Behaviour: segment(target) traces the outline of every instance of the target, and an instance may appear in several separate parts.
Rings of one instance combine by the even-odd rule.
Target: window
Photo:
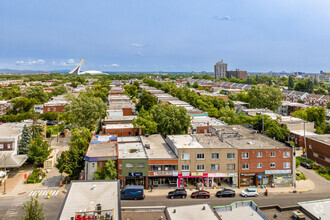
[[[243,171],[244,170],[248,170],[249,168],[249,164],[247,163],[243,163],[242,166]]]
[[[275,168],[275,163],[273,161],[270,165],[270,168]]]
[[[190,169],[189,165],[182,165],[181,170],[184,171],[189,171]]]
[[[211,156],[212,159],[219,159],[219,153],[212,153]]]
[[[196,155],[198,161],[199,160],[204,160],[205,158],[205,157],[204,153],[201,153]]]
[[[154,171],[161,171],[162,170],[162,166],[160,165],[151,165],[151,170]]]
[[[283,164],[283,168],[290,168],[290,162],[284,162]]]
[[[235,153],[227,153],[227,159],[235,159]]]
[[[4,148],[4,144],[0,144],[0,149],[3,149]]]
[[[275,157],[275,152],[271,152],[270,155],[271,157]]]
[[[181,156],[181,160],[190,160],[190,154],[188,153],[182,153]]]
[[[257,152],[257,157],[262,157],[262,152]]]
[[[126,166],[126,168],[130,169],[134,168],[134,165],[129,163],[127,163]]]
[[[56,111],[56,107],[55,106],[53,110]]]
[[[198,164],[197,167],[197,171],[204,171],[205,169],[204,164]]]
[[[50,111],[50,108],[48,106],[48,111]]]
[[[144,168],[145,166],[145,164],[143,163],[138,163],[137,166],[137,168]]]
[[[119,164],[119,169],[122,169],[122,164]]]
[[[165,165],[165,171],[170,171],[175,170],[175,165]]]
[[[235,164],[227,164],[227,170],[235,170]]]
[[[283,158],[290,158],[290,152],[283,152]]]
[[[246,153],[242,153],[242,159],[248,159],[249,157],[249,153],[245,152]]]
[[[257,163],[257,168],[262,168],[262,163]]]
[[[92,167],[94,168],[95,167],[95,163],[92,163]]]
[[[216,171],[219,170],[219,164],[211,164],[211,169],[212,171]]]

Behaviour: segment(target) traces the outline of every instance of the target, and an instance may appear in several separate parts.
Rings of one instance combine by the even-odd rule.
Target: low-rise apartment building
[[[131,123],[121,124],[123,123],[115,124],[107,124],[103,126],[102,131],[103,129],[103,134],[110,135],[115,135],[118,137],[133,136],[137,136],[142,134],[142,128],[135,128],[133,124]]]
[[[321,135],[307,136],[306,139],[306,143],[307,157],[320,164],[324,166],[330,167],[330,134],[325,134],[327,135]]]
[[[43,113],[50,112],[62,112],[66,109],[64,108],[70,103],[65,99],[65,95],[60,95],[55,97],[54,97],[49,101],[48,102],[43,104]]]

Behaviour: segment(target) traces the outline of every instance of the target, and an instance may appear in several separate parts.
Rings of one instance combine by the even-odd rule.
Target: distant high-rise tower
[[[79,63],[73,70],[68,73],[72,74],[76,74],[79,75],[80,73],[80,69],[82,65],[86,59],[87,58],[82,58]]]
[[[223,62],[223,60],[221,60],[221,61],[216,63],[214,66],[214,72],[215,76],[214,74],[215,79],[219,79],[225,77],[226,77],[227,65],[227,64]]]

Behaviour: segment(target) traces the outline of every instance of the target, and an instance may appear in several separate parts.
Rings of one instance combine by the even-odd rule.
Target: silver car
[[[241,191],[240,195],[244,197],[257,197],[259,195],[256,188],[246,188],[245,190]]]

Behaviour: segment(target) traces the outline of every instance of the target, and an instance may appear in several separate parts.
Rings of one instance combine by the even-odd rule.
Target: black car
[[[235,197],[235,191],[230,189],[224,189],[222,190],[217,192],[215,196],[218,197]]]
[[[172,198],[170,199],[177,198],[185,198],[187,197],[187,193],[185,189],[175,189],[175,190],[168,193],[168,198]]]
[[[309,164],[305,162],[301,162],[300,165],[300,166],[304,167],[308,169],[312,169],[312,166]]]

